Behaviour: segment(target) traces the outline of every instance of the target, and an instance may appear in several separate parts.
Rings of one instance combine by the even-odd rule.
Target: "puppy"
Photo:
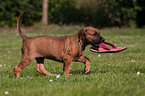
[[[69,68],[72,61],[76,61],[81,62],[85,64],[85,73],[88,73],[90,69],[90,62],[88,58],[82,55],[83,51],[84,51],[86,46],[89,45],[95,46],[103,42],[104,42],[105,39],[104,38],[100,36],[99,31],[92,27],[87,27],[81,30],[77,33],[73,35],[67,36],[44,36],[28,37],[25,35],[23,33],[20,28],[19,23],[19,22],[21,18],[24,13],[22,13],[19,17],[17,21],[17,28],[19,33],[23,40],[22,49],[22,55],[21,60],[18,65],[14,67],[14,73],[16,78],[19,77],[22,70],[24,68],[28,65],[35,59],[36,59],[37,63],[37,71],[42,74],[52,76],[54,76],[54,74],[52,74],[46,71],[44,67],[44,59],[49,59],[57,61],[63,63],[63,74],[65,75],[69,75],[70,70]]]

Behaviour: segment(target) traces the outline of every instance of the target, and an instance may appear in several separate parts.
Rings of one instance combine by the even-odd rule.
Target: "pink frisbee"
[[[120,52],[128,48],[126,46],[122,47],[118,47],[112,43],[108,42],[104,41],[106,42],[104,42],[100,44],[99,43],[99,48],[95,47],[91,47],[90,50],[90,51],[98,53],[113,53]],[[113,48],[110,48],[106,45],[109,45]]]

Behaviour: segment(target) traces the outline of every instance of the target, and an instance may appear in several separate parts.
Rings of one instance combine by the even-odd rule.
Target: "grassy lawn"
[[[133,29],[129,28],[123,29],[118,29],[113,28],[109,29],[101,29],[101,34],[106,40],[115,44],[118,46],[127,46],[128,49],[124,51],[119,53],[107,54],[101,54],[90,52],[89,49],[90,46],[88,46],[83,54],[89,58],[91,62],[91,68],[88,74],[83,74],[84,65],[81,63],[73,62],[71,65],[70,76],[66,77],[62,74],[62,64],[54,61],[49,60],[45,60],[45,69],[52,73],[61,74],[59,78],[54,77],[44,76],[40,74],[36,71],[36,64],[35,60],[21,72],[21,77],[17,79],[14,78],[13,67],[19,63],[21,55],[21,51],[20,51],[22,43],[22,39],[17,32],[0,32],[0,96],[144,96],[145,94],[145,29]],[[64,26],[60,27],[54,26],[44,30],[39,29],[32,31],[24,32],[27,36],[56,35],[65,35],[77,33],[81,28],[73,26]],[[137,72],[140,73],[138,76]]]

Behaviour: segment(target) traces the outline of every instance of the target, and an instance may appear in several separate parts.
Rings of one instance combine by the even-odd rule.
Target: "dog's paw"
[[[86,68],[85,68],[84,72],[87,73],[89,72],[90,68],[90,67]]]
[[[57,76],[57,74],[52,74],[50,73],[45,76]]]

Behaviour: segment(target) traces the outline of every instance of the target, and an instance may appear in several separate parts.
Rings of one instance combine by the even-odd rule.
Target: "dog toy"
[[[98,45],[100,46],[93,47],[95,46],[91,47],[90,46],[90,51],[98,53],[113,53],[120,52],[127,49],[127,47],[126,46],[122,47],[118,47],[112,43],[108,42],[104,41],[106,42],[104,42],[100,44]],[[112,49],[107,46],[108,45],[109,45],[113,48]]]

